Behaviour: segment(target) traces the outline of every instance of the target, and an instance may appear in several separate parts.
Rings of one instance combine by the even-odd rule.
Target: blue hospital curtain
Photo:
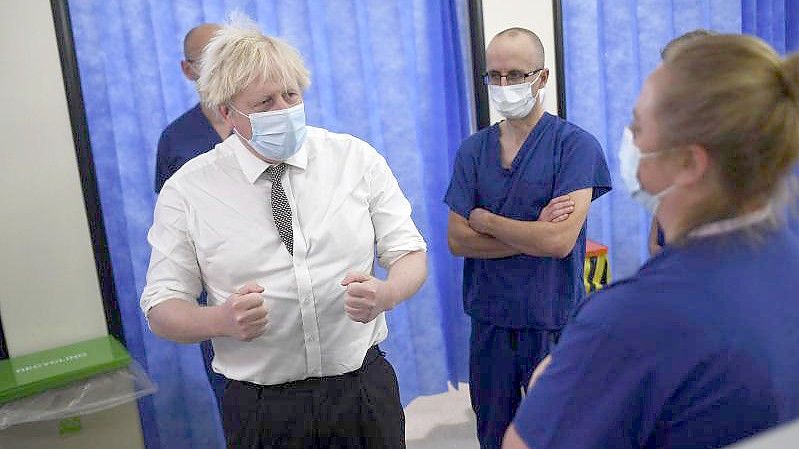
[[[446,236],[447,211],[441,201],[450,175],[451,160],[460,142],[470,131],[468,81],[462,48],[464,7],[453,0],[304,0],[262,1],[202,0],[72,0],[69,5],[99,190],[127,343],[132,355],[142,363],[161,390],[139,403],[147,449],[223,448],[222,433],[197,346],[172,344],[151,334],[137,305],[144,284],[150,250],[146,238],[156,197],[152,191],[157,140],[163,128],[198,101],[192,85],[184,79],[179,69],[183,37],[190,28],[202,22],[221,22],[236,8],[256,20],[265,33],[282,37],[301,51],[312,74],[312,84],[305,98],[308,123],[361,137],[377,148],[386,158],[413,206],[415,221],[428,242],[430,277],[420,293],[388,314],[390,337],[383,345],[397,371],[404,405],[417,396],[445,391],[449,382],[466,378],[468,325],[460,304],[460,265],[448,254]]]
[[[742,8],[742,32],[758,36],[766,41],[782,54],[799,51],[799,0],[743,0],[741,4]]]
[[[744,33],[756,35],[766,41],[782,54],[786,54],[799,51],[799,0],[742,0],[742,29]],[[789,209],[788,220],[791,227],[799,234],[799,196],[789,200],[793,206]],[[799,164],[794,170],[794,176],[799,182]]]
[[[612,175],[615,189],[594,203],[589,217],[588,236],[609,246],[610,263],[614,278],[619,279],[633,274],[648,257],[647,238],[651,217],[636,203],[631,200],[619,176],[618,145],[624,128],[631,120],[632,108],[644,80],[660,61],[660,51],[668,41],[688,31],[701,28],[730,33],[748,33],[760,36],[781,52],[798,49],[797,38],[799,31],[799,0],[621,0],[612,2],[597,0],[563,0],[564,44],[567,110],[568,118],[596,136],[605,150]]]

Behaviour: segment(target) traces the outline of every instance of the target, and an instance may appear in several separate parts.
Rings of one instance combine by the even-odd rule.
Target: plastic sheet
[[[0,430],[19,424],[40,421],[60,419],[89,414],[112,408],[154,393],[157,389],[144,370],[135,360],[125,368],[102,374],[59,388],[48,390],[32,396],[22,398],[0,405]]]

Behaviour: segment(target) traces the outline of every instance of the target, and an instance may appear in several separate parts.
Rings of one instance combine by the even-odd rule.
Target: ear
[[[231,111],[229,107],[228,106],[223,104],[223,105],[218,106],[217,112],[218,112],[228,126],[233,127],[233,123],[231,115]]]
[[[181,69],[185,77],[190,81],[196,81],[197,77],[187,60],[181,60],[180,65],[181,63]]]
[[[707,175],[710,170],[712,162],[708,152],[703,146],[696,144],[691,144],[682,151],[683,155],[677,156],[677,167],[678,172],[674,183],[683,186],[691,186],[699,184]]]
[[[548,68],[544,68],[541,72],[539,76],[539,87],[540,89],[544,89],[548,81],[548,78],[550,73]]]

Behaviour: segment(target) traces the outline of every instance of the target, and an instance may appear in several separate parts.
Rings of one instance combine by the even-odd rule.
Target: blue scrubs
[[[472,317],[470,379],[472,402],[478,421],[478,436],[483,448],[500,447],[501,439],[521,399],[521,389],[525,386],[537,362],[544,357],[578,301],[584,296],[583,271],[585,252],[585,225],[571,253],[563,259],[519,255],[500,259],[464,259],[463,295],[465,312]],[[593,188],[593,200],[611,190],[611,180],[602,150],[595,138],[583,130],[555,116],[545,113],[523,144],[510,169],[501,167],[498,124],[480,131],[464,141],[456,157],[453,176],[444,200],[452,211],[467,219],[472,209],[479,207],[515,220],[534,221],[552,198],[586,188]]]
[[[156,161],[155,186],[155,192],[159,193],[165,182],[170,177],[183,165],[191,159],[212,149],[222,140],[202,111],[199,103],[167,126],[162,133],[159,140]],[[203,341],[200,345],[206,372],[215,396],[220,413],[226,378],[212,370],[211,364],[214,353],[210,341]],[[202,305],[206,305],[206,298],[204,293],[198,300]]]
[[[191,159],[212,149],[222,140],[202,111],[200,104],[197,105],[183,114],[167,126],[162,133],[159,140],[156,161],[155,192],[158,193],[168,178],[187,162]]]
[[[753,228],[760,234],[753,236],[744,230],[693,239],[682,245],[670,245],[647,262],[635,276],[599,291],[582,304],[552,353],[552,363],[521,405],[513,424],[529,447],[537,449],[622,448],[699,448],[722,447],[776,425],[799,418],[799,303],[799,237],[783,226],[776,228],[761,223]]]
[[[788,214],[787,218],[789,223],[794,231],[799,235],[799,195],[795,195],[792,199],[792,207],[788,207]],[[792,176],[793,176],[793,181],[799,185],[799,163],[794,168]]]

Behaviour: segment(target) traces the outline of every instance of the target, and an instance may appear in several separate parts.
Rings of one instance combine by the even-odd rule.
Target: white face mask
[[[623,182],[634,200],[638,202],[647,210],[652,214],[655,214],[663,197],[672,191],[677,186],[673,185],[668,187],[656,194],[649,193],[642,188],[637,176],[640,160],[656,156],[662,151],[645,153],[641,153],[640,149],[635,145],[632,134],[629,128],[625,128],[619,149],[620,171]]]
[[[532,92],[532,84],[537,81],[538,76],[532,82],[528,82],[512,85],[503,86],[497,85],[488,85],[489,99],[494,107],[500,114],[509,119],[519,119],[527,116],[532,110],[536,103],[539,96],[540,88],[534,95]]]
[[[245,140],[259,153],[269,160],[278,161],[285,161],[297,152],[303,144],[307,133],[305,119],[304,104],[300,103],[292,107],[286,109],[249,114],[245,114],[230,105],[231,109],[247,117],[250,121],[252,132],[252,138]],[[244,139],[238,131],[234,128],[235,133]]]

